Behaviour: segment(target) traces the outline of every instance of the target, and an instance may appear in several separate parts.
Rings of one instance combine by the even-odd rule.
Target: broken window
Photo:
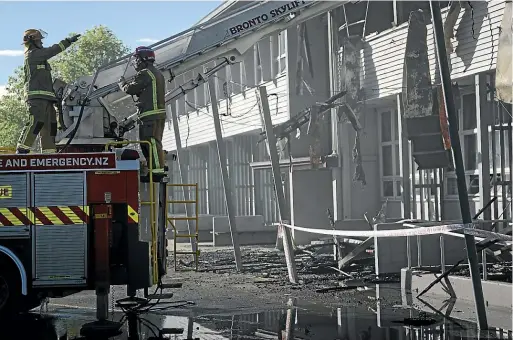
[[[271,50],[270,48],[271,58],[271,74],[274,80],[279,73],[278,59],[277,57],[279,52],[278,51],[278,34],[274,34],[270,36],[270,44]]]
[[[206,106],[208,106],[211,102],[208,83],[206,83],[204,87],[205,98]],[[211,62],[204,65],[204,73],[205,73],[210,69],[211,69],[215,66],[215,62]]]
[[[286,71],[287,67],[286,68],[287,60],[287,31],[285,30],[281,32],[280,32],[278,36],[278,53],[277,59],[278,57],[279,71],[280,74]]]
[[[468,194],[475,196],[479,194],[478,150],[478,136],[476,102],[476,97],[475,93],[468,93],[460,95],[460,103],[458,111],[458,127],[461,143],[461,147],[465,169],[466,179]],[[446,180],[447,186],[446,193],[448,197],[457,198],[458,194],[456,176],[454,171],[448,171]]]
[[[177,101],[175,100],[173,100],[169,102],[170,109],[178,115],[177,106]],[[174,90],[175,89],[177,85],[176,78],[170,83],[168,83],[168,87],[170,90]]]
[[[196,89],[192,89],[194,90],[188,91],[185,95],[185,101],[186,105],[185,108],[185,112],[188,113],[196,110],[197,105],[196,100]],[[189,71],[191,72],[186,72],[183,77],[183,81],[182,85],[188,82],[194,78],[194,71]]]
[[[180,116],[186,114],[186,107],[185,103],[186,99],[185,96],[181,95],[183,96],[178,97],[176,101],[176,111],[178,116]],[[175,78],[176,86],[179,87],[179,86],[184,84],[184,78],[183,74],[181,75],[180,75]]]
[[[227,98],[227,86],[229,81],[227,78],[227,68],[223,67],[216,72],[215,81],[216,79],[216,85],[217,89],[216,90],[217,100],[220,101]],[[222,60],[218,60],[216,64],[218,65],[224,62]]]
[[[510,173],[510,157],[511,153],[510,144],[511,136],[508,132],[513,117],[512,112],[512,104],[496,101],[495,100],[492,110],[494,118],[492,123],[495,127],[492,135],[492,125],[488,126],[489,138],[490,171],[493,175],[494,169],[492,154],[494,154],[493,149],[493,142],[495,145],[495,173],[499,174],[501,171],[501,162],[502,158],[501,154],[505,154],[503,161],[505,173]],[[502,147],[501,144],[501,134],[502,136]]]
[[[244,72],[243,77],[245,78],[245,82],[244,84],[250,87],[252,87],[256,85],[255,76],[255,63],[256,45],[249,49],[248,50],[244,55]]]
[[[472,130],[477,128],[476,104],[476,96],[473,92],[473,94],[464,95],[464,99],[462,104],[463,110],[462,108],[462,112],[463,130]]]
[[[271,57],[271,50],[270,37],[268,37],[263,39],[258,42],[260,59],[262,70],[262,76],[263,82],[266,82],[272,80],[271,65],[272,60]]]
[[[206,105],[205,100],[205,90],[206,86],[207,85],[203,84],[196,88],[196,103],[198,108],[204,107]],[[194,73],[194,77],[198,77],[198,74],[203,72],[203,69],[204,68],[200,67],[195,69]]]
[[[398,123],[398,116],[396,110],[382,110],[379,114],[379,119],[378,126],[380,126],[379,132],[380,150],[380,174],[382,186],[381,191],[383,198],[400,198],[402,194],[402,180],[400,174],[400,161]]]
[[[243,63],[237,63],[230,66],[231,80],[231,86],[232,92],[234,95],[239,94],[242,92],[243,88],[242,84],[243,82],[241,75],[241,68],[243,67]]]
[[[254,48],[254,55],[255,81],[255,85],[260,85],[263,81],[263,67],[261,57],[261,53],[259,45],[259,43],[257,43]]]
[[[272,62],[271,66],[272,70],[272,78],[274,79],[278,77],[283,74],[286,70],[286,30],[279,33],[271,36],[271,58]]]
[[[500,174],[501,164],[501,153],[500,136],[503,132],[504,154],[504,161],[505,173],[510,173],[511,170],[509,166],[510,162],[510,157],[511,151],[509,148],[508,136],[509,137],[508,133],[504,131],[494,131],[494,137],[491,132],[491,128],[490,126],[488,131],[489,137],[489,144],[490,166],[490,172],[493,173],[493,149],[492,138],[495,138],[495,164],[496,172]]]

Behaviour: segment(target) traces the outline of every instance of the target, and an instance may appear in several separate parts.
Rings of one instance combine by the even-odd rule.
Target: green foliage
[[[81,76],[88,75],[92,75],[98,68],[123,56],[129,53],[129,49],[113,33],[113,32],[104,26],[100,25],[93,28],[85,32],[78,41],[50,62],[53,69],[53,75],[67,82],[70,82]],[[76,34],[72,32],[69,36]]]
[[[52,76],[70,82],[81,76],[87,75],[91,75],[100,67],[127,54],[130,50],[107,27],[100,25],[84,32],[78,41],[62,53],[53,58],[50,62],[52,69]],[[23,67],[21,66],[14,70],[13,75],[9,77],[6,89],[8,94],[0,99],[0,146],[15,146],[28,113],[25,102],[25,94],[23,74]],[[68,36],[75,35],[73,33]]]
[[[6,95],[0,99],[0,146],[5,147],[14,147],[16,144],[22,128],[23,127],[25,118],[28,114],[28,112],[24,101],[20,100],[15,95]]]
[[[19,66],[19,67],[15,69],[13,75],[8,77],[8,83],[6,89],[9,95],[14,96],[19,100],[23,101],[25,96],[24,73],[23,66]]]

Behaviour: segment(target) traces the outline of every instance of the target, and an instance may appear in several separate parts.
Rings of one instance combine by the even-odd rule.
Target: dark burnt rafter
[[[453,39],[455,35],[455,26],[460,13],[462,7],[460,1],[453,1],[448,11],[446,19],[444,23],[444,28],[445,44],[448,57],[454,50],[451,39]],[[448,65],[451,66],[451,64]]]
[[[307,84],[303,77],[304,67],[305,61],[308,66],[311,78],[315,77],[314,76],[314,71],[312,59],[311,54],[310,44],[307,27],[306,23],[300,23],[297,28],[297,55],[296,78],[296,95],[303,95],[303,87],[306,85],[310,93],[312,93],[311,87]]]
[[[427,42],[427,26],[431,21],[430,14],[420,8],[411,12],[409,17],[403,74],[403,110],[402,115],[405,121],[406,132],[408,139],[412,141],[412,153],[419,169],[436,169],[452,167],[452,155],[450,151],[451,145],[448,133],[448,125],[442,89],[439,84],[432,84],[431,79]],[[451,40],[454,34],[454,27],[460,12],[461,6],[453,3],[449,11],[444,32],[445,48],[449,57],[452,49]],[[440,82],[438,63],[438,58],[436,58],[435,78]],[[453,87],[455,96],[459,97],[457,83]]]
[[[310,121],[312,108],[308,108],[300,112],[287,121],[273,127],[273,131],[277,139],[289,138],[288,137],[290,134],[299,129]],[[323,103],[316,105],[318,106],[317,113],[317,118],[322,119],[327,111],[342,104],[335,102],[347,93],[343,91],[338,93],[331,97]],[[257,142],[259,143],[266,140],[266,134],[263,132],[259,134],[263,137]]]
[[[303,95],[303,71],[304,67],[303,62],[303,47],[302,49],[304,38],[304,31],[306,30],[306,26],[303,22],[302,24],[298,25],[297,30],[298,34],[297,35],[297,55],[296,78],[296,95]]]
[[[360,79],[361,68],[360,61],[360,54],[363,47],[363,39],[365,35],[367,24],[367,18],[369,13],[370,1],[354,5],[342,5],[342,12],[344,19],[344,24],[339,27],[339,42],[342,52],[342,69],[341,71],[340,88],[348,93],[344,98],[344,105],[339,106],[337,114],[340,119],[346,118],[351,124],[356,133],[355,136],[355,141],[352,152],[353,161],[356,166],[353,180],[361,182],[365,186],[366,182],[361,153],[360,142],[361,132],[362,128],[359,122],[359,118],[363,110],[364,92],[361,86]]]

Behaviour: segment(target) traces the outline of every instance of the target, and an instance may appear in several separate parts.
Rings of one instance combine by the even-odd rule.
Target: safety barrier
[[[478,221],[468,224],[448,224],[428,227],[403,222],[403,225],[410,227],[407,229],[370,231],[347,230],[334,230],[307,228],[281,223],[275,223],[274,226],[284,226],[291,229],[304,232],[318,234],[334,236],[353,237],[403,237],[429,235],[444,233],[458,230],[462,230],[466,234],[483,237],[493,237],[506,242],[512,242],[512,236],[474,228],[475,225],[484,222],[488,223],[496,221]],[[504,220],[497,220],[500,222]]]
[[[176,271],[177,269],[177,254],[190,254],[195,255],[195,270],[198,271],[198,259],[200,254],[199,245],[199,231],[198,227],[199,217],[198,192],[198,183],[193,184],[168,184],[167,187],[181,187],[185,190],[194,187],[195,193],[193,200],[169,200],[170,195],[166,191],[166,214],[167,222],[173,229],[173,239],[174,249],[173,247],[174,265]],[[170,204],[195,204],[195,215],[192,217],[174,216],[169,216],[168,209]],[[175,224],[173,221],[180,221],[178,220],[187,221],[195,221],[195,234],[179,234]],[[192,251],[177,251],[177,238],[194,238],[195,251],[193,248]]]
[[[409,237],[423,236],[440,234],[440,268],[446,268],[445,257],[445,252],[443,244],[443,235],[450,235],[451,237],[462,238],[466,235],[471,235],[476,236],[480,243],[494,240],[497,244],[508,245],[512,245],[513,237],[509,235],[476,228],[480,224],[487,224],[501,222],[510,222],[506,220],[476,220],[469,224],[454,223],[452,224],[441,224],[444,222],[438,222],[404,220],[396,222],[384,223],[384,225],[397,224],[404,226],[403,229],[379,230],[342,230],[306,228],[284,223],[276,223],[272,225],[285,227],[292,230],[309,233],[342,237],[358,237],[370,239],[377,238],[388,238],[407,237],[406,247],[408,266],[410,268],[412,261],[412,256]],[[401,260],[395,259],[395,260],[386,262],[389,270],[398,264]],[[418,266],[422,266],[421,261],[421,255],[418,255]],[[483,268],[486,268],[486,258],[483,258]],[[484,279],[486,279],[486,269],[484,273]],[[379,261],[378,257],[375,261]]]
[[[151,239],[152,273],[152,281],[153,285],[159,284],[158,283],[159,278],[158,271],[157,237],[156,209],[156,205],[157,199],[154,191],[153,172],[153,157],[152,146],[150,142],[146,141],[120,141],[116,142],[110,142],[105,145],[105,150],[109,151],[110,146],[125,146],[131,144],[148,144],[149,156],[147,161],[149,169],[149,201],[141,201],[141,205],[150,205],[150,217],[151,233],[152,237]]]

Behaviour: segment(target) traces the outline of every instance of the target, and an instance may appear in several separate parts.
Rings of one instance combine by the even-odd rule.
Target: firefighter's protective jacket
[[[150,64],[144,69],[138,72],[133,81],[123,86],[123,91],[130,95],[136,95],[138,98],[137,106],[139,110],[138,118],[153,119],[164,118],[166,117],[165,104],[165,79],[162,73],[154,66]]]
[[[51,73],[51,68],[48,61],[51,58],[62,52],[71,45],[70,40],[64,39],[58,43],[46,48],[31,48],[25,51],[24,77],[27,94],[27,100],[36,99],[44,99],[52,101],[57,101],[53,88],[53,83]]]

